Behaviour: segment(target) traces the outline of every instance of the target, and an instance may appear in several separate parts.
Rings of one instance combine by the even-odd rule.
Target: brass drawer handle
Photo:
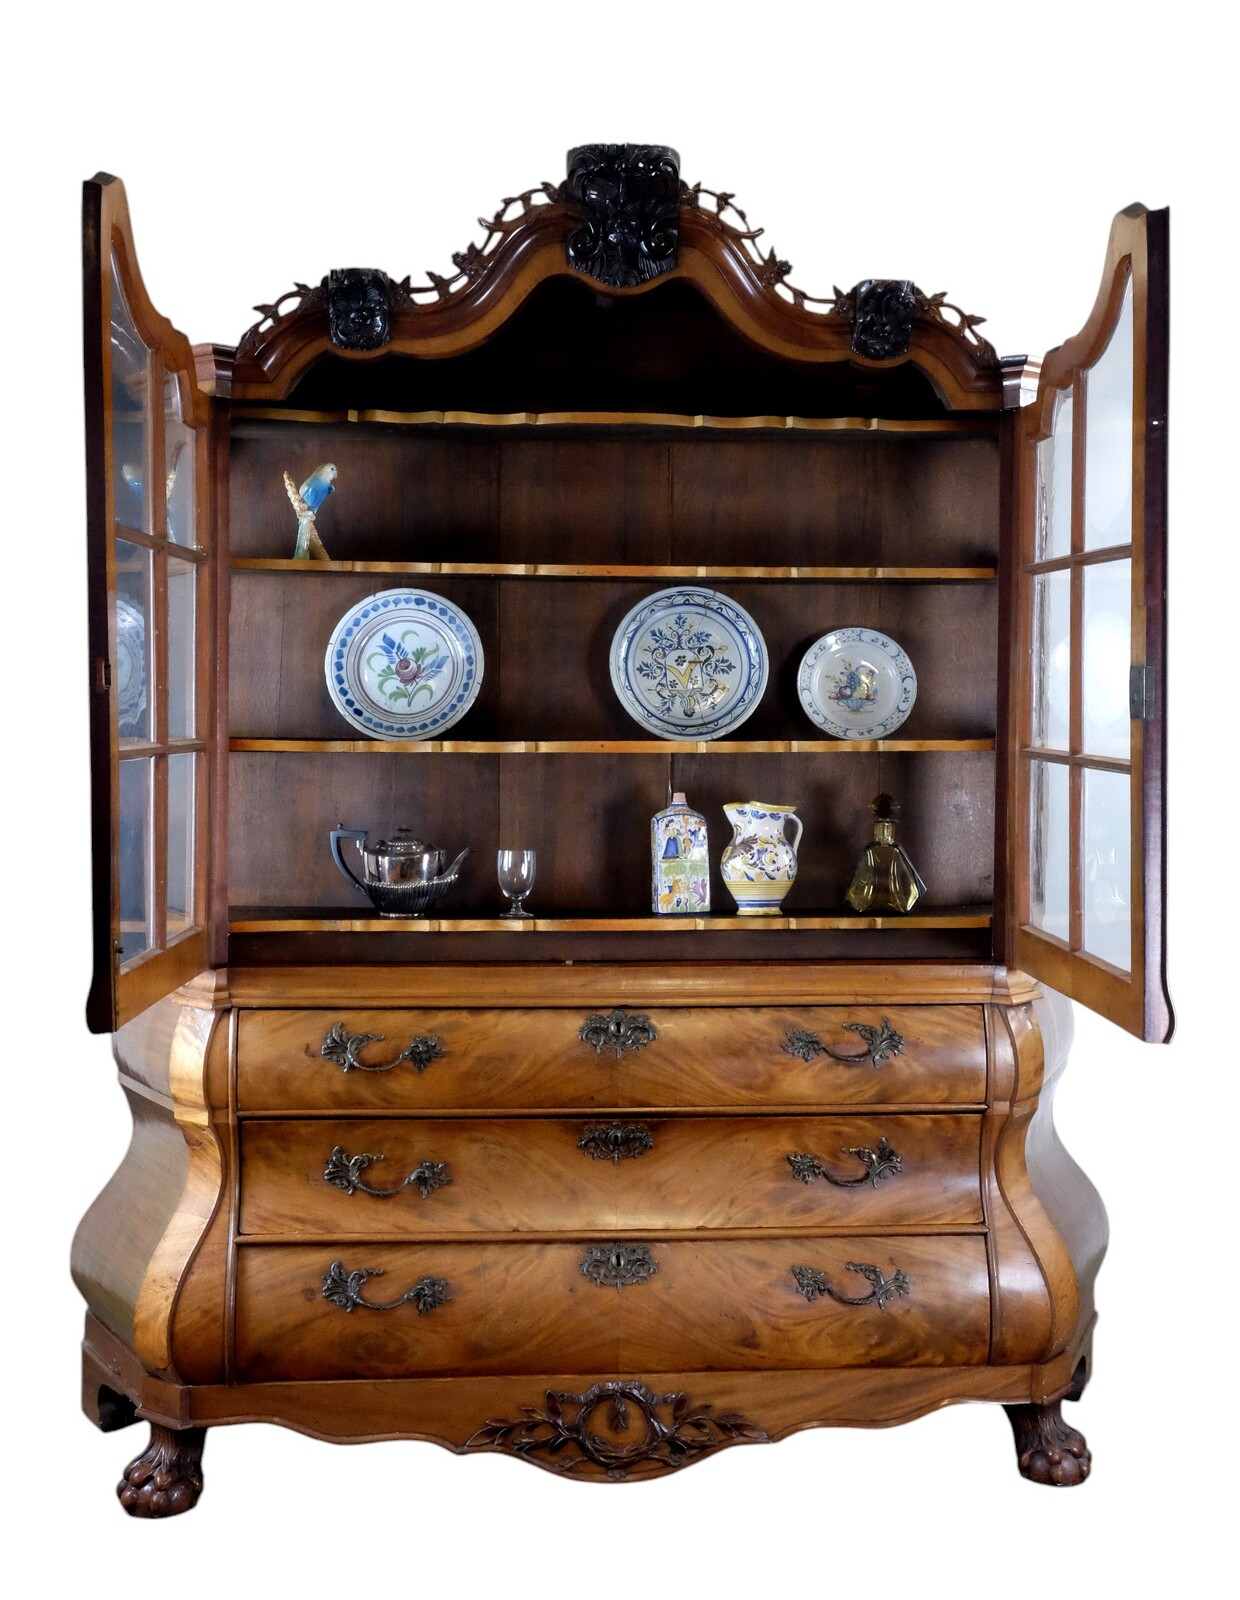
[[[594,1013],[589,1015],[579,1030],[579,1039],[593,1048],[597,1055],[609,1050],[618,1059],[622,1054],[643,1049],[657,1038],[657,1030],[648,1015],[616,1008],[609,1013]]]
[[[350,1034],[343,1022],[337,1021],[328,1031],[319,1052],[320,1056],[333,1062],[345,1072],[356,1069],[371,1072],[386,1072],[406,1062],[412,1064],[420,1075],[431,1063],[446,1055],[439,1036],[414,1036],[401,1052],[392,1060],[385,1063],[370,1064],[359,1060],[359,1053],[369,1044],[383,1041],[385,1036],[363,1032]]]
[[[658,1266],[649,1247],[641,1244],[615,1242],[591,1247],[580,1263],[581,1274],[598,1286],[619,1289],[644,1283],[657,1272]]]
[[[813,1155],[796,1153],[788,1154],[786,1158],[795,1178],[807,1185],[820,1178],[837,1187],[855,1187],[868,1183],[875,1188],[887,1177],[897,1175],[902,1172],[902,1158],[892,1150],[886,1138],[880,1137],[877,1149],[866,1147],[843,1147],[843,1152],[860,1160],[865,1171],[855,1177],[839,1177],[834,1174]]]
[[[608,1125],[595,1124],[587,1125],[578,1141],[578,1148],[595,1159],[609,1160],[614,1164],[625,1158],[638,1158],[653,1149],[653,1139],[648,1127],[642,1124],[628,1124],[615,1121]]]
[[[851,1297],[842,1293],[832,1285],[826,1273],[808,1266],[794,1266],[790,1269],[800,1293],[810,1302],[822,1297],[828,1297],[843,1305],[858,1306],[873,1304],[881,1310],[886,1308],[888,1300],[909,1296],[909,1278],[898,1268],[890,1278],[877,1265],[849,1262],[845,1264],[848,1271],[862,1275],[872,1286],[870,1293],[860,1297]]]
[[[819,1055],[825,1055],[831,1059],[852,1066],[870,1065],[878,1067],[888,1060],[902,1053],[905,1047],[905,1040],[884,1017],[879,1028],[863,1023],[845,1022],[843,1028],[858,1035],[866,1047],[861,1053],[845,1054],[834,1051],[815,1033],[800,1028],[787,1031],[782,1048],[784,1052],[806,1062],[811,1062]]]
[[[355,1269],[349,1272],[339,1260],[332,1262],[324,1277],[321,1289],[322,1297],[346,1312],[361,1308],[383,1311],[396,1309],[408,1303],[414,1304],[420,1317],[450,1301],[447,1282],[439,1277],[423,1276],[399,1298],[391,1302],[375,1302],[364,1299],[361,1291],[368,1279],[384,1275],[384,1269]]]
[[[386,1159],[383,1154],[367,1154],[349,1155],[337,1144],[326,1162],[323,1179],[350,1196],[358,1192],[381,1198],[393,1197],[413,1185],[424,1199],[437,1189],[451,1183],[446,1163],[422,1160],[393,1188],[376,1188],[369,1185],[361,1175],[370,1164]]]

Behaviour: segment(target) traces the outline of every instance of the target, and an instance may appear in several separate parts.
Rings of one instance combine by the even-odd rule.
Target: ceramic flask
[[[797,874],[797,852],[802,832],[802,823],[795,813],[795,807],[751,801],[726,804],[723,809],[733,828],[733,837],[722,856],[721,873],[726,886],[736,902],[739,915],[777,915],[784,898],[791,888]],[[795,827],[795,838],[790,841],[784,833],[788,823]]]
[[[684,792],[675,792],[670,805],[656,814],[651,821],[652,883],[652,909],[657,914],[708,914],[710,909],[709,859],[706,822],[702,816],[688,806]]]

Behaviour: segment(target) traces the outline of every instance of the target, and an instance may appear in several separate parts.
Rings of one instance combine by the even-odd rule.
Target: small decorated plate
[[[469,617],[442,597],[421,589],[399,588],[379,592],[360,601],[342,616],[331,637],[325,660],[326,684],[339,712],[356,728],[375,739],[414,741],[439,737],[463,717],[477,697],[485,663],[479,637]]]
[[[118,732],[121,737],[143,738],[147,731],[146,631],[143,609],[119,595],[116,602]]]
[[[715,739],[732,731],[752,713],[762,697],[768,676],[768,656],[764,640],[750,614],[726,596],[705,588],[681,587],[661,590],[636,605],[621,622],[612,642],[610,661],[613,689],[632,718],[649,731],[667,740]]]
[[[817,640],[804,655],[798,674],[798,696],[803,710],[816,725],[833,736],[845,739],[881,739],[904,723],[914,705],[917,691],[917,677],[907,654],[892,638],[869,628],[849,627],[832,630]]]

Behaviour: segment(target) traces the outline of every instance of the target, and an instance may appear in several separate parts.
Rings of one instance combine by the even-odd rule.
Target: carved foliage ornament
[[[873,1286],[867,1295],[856,1297],[849,1296],[836,1289],[825,1272],[806,1265],[793,1266],[790,1270],[800,1293],[810,1302],[825,1297],[847,1306],[863,1306],[872,1304],[881,1310],[885,1309],[889,1300],[909,1296],[909,1279],[902,1270],[896,1269],[892,1276],[887,1276],[877,1265],[861,1263],[846,1262],[846,1269],[865,1278]]]
[[[623,144],[593,144],[570,149],[564,196],[569,215],[566,249],[568,264],[610,287],[634,287],[677,265],[680,188],[678,152],[666,146]]]
[[[323,1280],[320,1291],[323,1298],[348,1313],[360,1308],[389,1312],[412,1302],[420,1317],[450,1301],[447,1281],[425,1275],[395,1300],[388,1302],[375,1302],[364,1298],[362,1290],[369,1279],[384,1275],[384,1269],[346,1269],[340,1260],[332,1262]]]
[[[860,1175],[849,1177],[840,1177],[834,1174],[815,1157],[809,1154],[793,1153],[786,1158],[795,1178],[807,1185],[820,1178],[832,1185],[842,1187],[857,1187],[868,1183],[875,1188],[887,1177],[899,1174],[902,1170],[902,1158],[892,1150],[886,1138],[880,1137],[878,1148],[862,1147],[844,1147],[844,1153],[855,1157],[861,1162],[864,1169]]]
[[[391,1060],[383,1063],[369,1064],[360,1060],[360,1053],[367,1045],[383,1041],[385,1036],[362,1032],[350,1034],[343,1021],[337,1021],[328,1031],[320,1048],[320,1056],[340,1066],[342,1071],[359,1070],[371,1072],[386,1072],[406,1062],[412,1064],[420,1075],[433,1062],[443,1057],[446,1052],[439,1036],[414,1036],[399,1054]]]
[[[639,1244],[615,1242],[591,1247],[580,1262],[580,1273],[597,1286],[620,1289],[645,1283],[658,1271],[658,1265],[649,1247]]]
[[[323,1179],[350,1196],[358,1192],[381,1198],[393,1197],[409,1186],[416,1187],[422,1199],[451,1182],[446,1163],[422,1160],[395,1187],[375,1188],[366,1182],[363,1175],[369,1164],[385,1160],[383,1154],[367,1154],[349,1155],[337,1144],[326,1162]]]
[[[608,1125],[591,1124],[586,1127],[578,1141],[578,1148],[595,1159],[609,1160],[614,1164],[625,1158],[638,1158],[653,1149],[653,1138],[648,1128],[642,1124],[627,1124],[616,1121]]]
[[[820,1054],[847,1065],[879,1067],[886,1061],[901,1054],[905,1047],[905,1041],[884,1016],[879,1027],[863,1023],[846,1022],[842,1025],[845,1030],[856,1034],[864,1043],[865,1049],[858,1053],[839,1053],[827,1046],[816,1033],[799,1028],[788,1030],[782,1048],[784,1052],[806,1062],[812,1061]]]
[[[657,1029],[647,1015],[617,1008],[608,1014],[595,1013],[588,1016],[579,1031],[579,1038],[594,1049],[597,1055],[609,1050],[618,1059],[622,1054],[644,1048],[657,1038]]]
[[[647,1464],[661,1471],[673,1471],[701,1459],[714,1450],[733,1443],[770,1442],[767,1432],[733,1413],[715,1413],[709,1404],[692,1404],[683,1392],[659,1395],[637,1381],[612,1381],[595,1384],[581,1395],[547,1390],[542,1407],[524,1407],[518,1420],[490,1419],[466,1441],[465,1449],[501,1449],[553,1471],[564,1473],[596,1473],[613,1480],[625,1479],[634,1468]]]

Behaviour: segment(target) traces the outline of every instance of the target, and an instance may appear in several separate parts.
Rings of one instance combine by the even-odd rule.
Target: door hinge
[[[96,659],[95,686],[97,692],[105,692],[111,688],[112,678],[111,662],[106,658]]]
[[[1154,667],[1147,665],[1132,665],[1130,669],[1129,701],[1130,707],[1130,717],[1137,720],[1149,721],[1153,719],[1156,713],[1156,696]]]

